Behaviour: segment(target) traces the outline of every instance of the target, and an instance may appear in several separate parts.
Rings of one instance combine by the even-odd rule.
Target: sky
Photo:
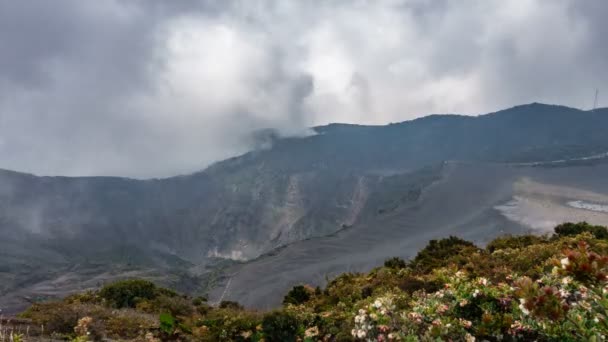
[[[314,1],[278,0],[207,1],[121,0],[88,1],[74,0],[0,0],[0,168],[46,175],[90,176],[107,175],[141,178],[164,177],[198,171],[216,161],[251,150],[253,131],[274,127],[284,136],[304,136],[311,133],[308,127],[334,122],[381,124],[403,121],[434,113],[482,114],[534,101],[590,109],[596,88],[608,99],[608,0],[469,0],[455,1],[389,0],[381,1],[338,0]]]

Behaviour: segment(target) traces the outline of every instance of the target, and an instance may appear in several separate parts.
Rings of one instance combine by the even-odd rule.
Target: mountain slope
[[[443,161],[452,160],[475,162],[524,162],[574,158],[608,151],[608,110],[584,111],[558,106],[531,104],[477,117],[448,115],[434,115],[389,126],[363,126],[336,124],[314,128],[317,134],[308,137],[273,139],[272,147],[258,150],[217,163],[195,174],[164,179],[138,180],[108,177],[67,178],[63,177],[40,177],[8,171],[0,171],[0,233],[4,238],[0,244],[0,285],[0,297],[8,295],[25,284],[37,284],[52,279],[55,274],[70,270],[78,274],[105,268],[114,271],[109,277],[132,271],[152,270],[159,275],[174,274],[176,284],[197,283],[207,276],[205,267],[224,259],[243,261],[254,259],[280,247],[315,237],[328,236],[349,227],[382,225],[386,217],[400,212],[418,202],[425,189],[445,175]],[[406,222],[409,218],[396,215],[395,222]]]

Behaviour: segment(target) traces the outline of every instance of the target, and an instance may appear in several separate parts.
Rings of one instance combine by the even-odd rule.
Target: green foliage
[[[401,269],[406,267],[407,265],[406,261],[398,257],[395,257],[385,260],[384,264],[384,268],[385,267],[396,269]]]
[[[192,300],[192,304],[196,306],[199,306],[208,301],[207,297],[199,296]]]
[[[296,341],[299,327],[299,323],[296,317],[289,312],[275,311],[264,316],[262,323],[262,328],[265,338],[269,342],[283,342]]]
[[[119,281],[103,287],[100,292],[99,295],[117,308],[123,308],[125,307],[134,308],[138,301],[147,299],[148,300],[154,299],[158,296],[159,292],[154,283],[145,280],[137,279]]]
[[[194,310],[189,300],[186,299],[180,296],[170,297],[162,295],[156,298],[151,302],[153,312],[167,312],[176,317],[181,316],[188,316],[192,314]]]
[[[486,250],[492,253],[497,250],[501,250],[510,248],[513,249],[518,249],[526,247],[532,245],[540,244],[548,242],[546,238],[533,235],[523,235],[515,236],[511,235],[507,235],[502,237],[497,238],[492,241],[486,246]]]
[[[31,319],[34,325],[43,326],[60,339],[87,338],[97,340],[105,337],[116,340],[271,341],[362,341],[367,340],[396,341],[423,341],[524,340],[557,341],[599,340],[608,335],[608,238],[603,240],[601,230],[583,223],[561,226],[553,237],[538,237],[529,235],[500,237],[490,242],[486,249],[480,249],[471,243],[455,237],[432,241],[408,264],[397,258],[389,259],[384,265],[365,274],[347,272],[328,282],[325,289],[296,285],[285,295],[283,309],[266,313],[247,310],[236,302],[224,301],[217,307],[211,306],[202,298],[191,298],[152,286],[147,282],[118,282],[99,291],[70,296],[62,301],[34,305],[21,316]],[[123,303],[136,303],[134,308]]]
[[[159,327],[162,332],[168,335],[172,335],[175,329],[176,323],[175,319],[171,314],[167,313],[163,313],[159,315],[159,320],[160,324]]]
[[[558,225],[554,230],[557,237],[572,236],[578,235],[587,232],[593,234],[595,238],[600,239],[608,239],[608,230],[606,227],[594,225],[591,225],[586,222],[572,223],[569,222]]]
[[[463,264],[466,260],[467,256],[479,250],[473,243],[454,236],[448,238],[437,240],[430,240],[428,245],[419,252],[411,263],[411,267],[415,270],[422,273],[426,273],[436,268],[448,266],[450,263]]]
[[[228,309],[240,310],[244,308],[243,307],[242,305],[235,301],[221,301],[219,305],[219,308]]]
[[[104,326],[103,330],[107,336],[120,340],[127,339],[135,339],[143,337],[147,331],[154,329],[156,325],[154,317],[134,311],[128,311],[124,311],[114,312],[112,315],[102,322]]]
[[[297,285],[292,288],[284,298],[283,304],[291,304],[298,305],[307,302],[311,297],[311,296],[307,288],[302,285]]]
[[[411,294],[417,291],[421,290],[425,292],[430,293],[434,292],[438,290],[443,286],[439,281],[421,279],[416,277],[411,276],[407,276],[402,279],[400,279],[398,284],[398,288],[407,293]]]
[[[38,303],[34,304],[24,312],[19,317],[31,319],[33,323],[38,326],[43,325],[48,333],[58,334],[64,336],[74,336],[74,328],[78,323],[79,319],[86,316],[92,316],[97,317],[101,320],[107,320],[111,315],[111,310],[98,305],[74,303],[62,301],[56,302]],[[92,327],[92,332],[97,333],[96,327]]]

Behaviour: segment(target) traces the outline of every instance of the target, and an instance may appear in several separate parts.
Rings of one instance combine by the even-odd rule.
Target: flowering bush
[[[573,225],[554,237],[512,236],[496,239],[483,249],[455,237],[432,241],[411,263],[395,258],[366,274],[346,273],[329,282],[324,290],[298,285],[287,294],[283,309],[265,313],[245,310],[238,303],[226,302],[215,307],[175,295],[162,289],[133,283],[111,286],[112,300],[95,292],[70,297],[58,303],[36,304],[23,315],[39,326],[62,333],[67,337],[90,338],[112,337],[120,339],[163,340],[168,338],[198,341],[384,341],[478,341],[525,340],[556,341],[605,340],[608,332],[608,241],[598,237],[599,228],[573,235],[581,226]],[[162,334],[163,320],[158,319],[163,312],[176,316],[169,333]],[[115,310],[119,303],[127,303],[126,308]]]
[[[399,312],[385,310],[386,315],[378,315],[373,305],[361,310],[354,317],[353,336],[361,340],[375,341],[394,340],[423,340],[432,339],[473,341],[477,339],[500,340],[509,336],[514,339],[567,340],[604,340],[608,332],[608,281],[607,276],[608,258],[591,251],[587,242],[579,241],[574,249],[567,249],[561,254],[547,260],[547,264],[555,263],[555,267],[534,280],[527,276],[520,276],[515,273],[506,275],[502,281],[494,282],[485,277],[472,277],[469,273],[449,268],[435,270],[435,276],[445,282],[444,288],[431,293],[420,291],[413,294],[408,308]],[[378,297],[379,304],[383,303],[384,297]]]

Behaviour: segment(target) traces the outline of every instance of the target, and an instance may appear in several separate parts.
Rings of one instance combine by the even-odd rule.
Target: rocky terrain
[[[363,126],[336,124],[315,128],[316,134],[301,138],[272,137],[272,141],[247,154],[220,162],[198,173],[163,179],[138,180],[108,177],[43,177],[0,170],[0,306],[6,308],[24,306],[27,302],[99,286],[112,279],[140,275],[188,293],[210,292],[212,300],[231,298],[252,306],[269,307],[278,303],[282,291],[299,282],[323,283],[326,277],[343,271],[368,269],[389,255],[411,256],[430,238],[453,233],[481,243],[501,233],[535,230],[575,213],[577,218],[604,223],[604,213],[588,209],[590,204],[602,208],[607,192],[606,167],[601,156],[608,151],[608,110],[600,109],[592,112],[557,106],[529,104],[482,116],[435,115],[388,126]],[[529,217],[530,207],[542,217]],[[535,210],[552,205],[560,210]]]

